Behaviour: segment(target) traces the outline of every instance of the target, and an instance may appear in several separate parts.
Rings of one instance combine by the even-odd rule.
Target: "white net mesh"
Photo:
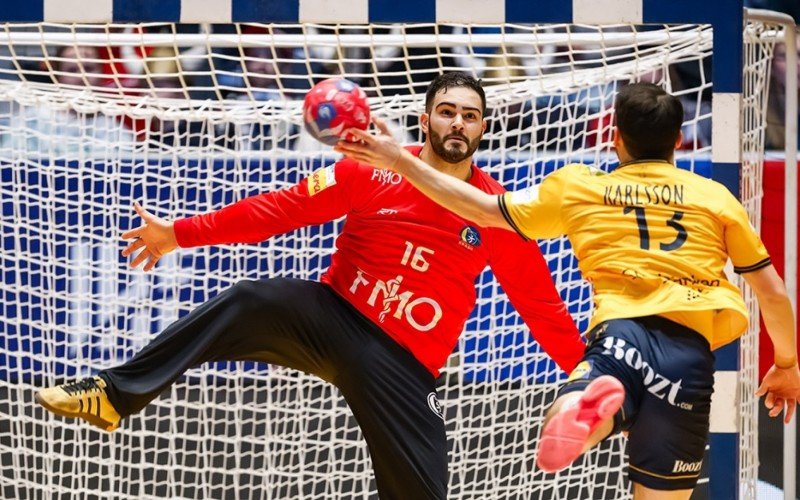
[[[752,224],[759,232],[761,228],[761,203],[763,195],[763,165],[765,145],[765,128],[772,61],[776,44],[782,39],[782,26],[749,21],[745,29],[743,96],[742,176],[740,198],[748,212]],[[753,292],[739,276],[736,284],[743,288],[751,318],[747,334],[743,336],[740,351],[740,367],[738,396],[741,415],[739,470],[741,498],[756,498],[758,471],[758,399],[754,395],[759,383],[759,312]]]
[[[373,112],[389,118],[398,136],[411,143],[421,139],[418,123],[428,82],[442,70],[462,70],[483,78],[487,94],[490,124],[477,161],[509,189],[524,188],[569,161],[585,161],[610,170],[615,164],[610,142],[612,103],[617,87],[631,81],[650,80],[679,95],[686,109],[685,144],[678,156],[679,166],[710,174],[711,30],[704,26],[575,26],[371,25],[367,26],[215,25],[5,25],[0,37],[0,165],[2,201],[2,236],[0,326],[0,484],[4,496],[82,498],[111,491],[119,498],[363,498],[375,494],[367,450],[355,422],[336,389],[312,377],[283,368],[245,363],[219,363],[193,369],[163,396],[112,434],[50,416],[30,403],[32,390],[126,361],[170,322],[239,280],[278,276],[317,279],[325,268],[340,226],[336,223],[302,229],[258,245],[197,249],[170,255],[150,274],[130,270],[121,256],[120,230],[134,226],[131,204],[138,200],[168,219],[210,211],[248,195],[287,187],[336,157],[302,132],[300,101],[312,83],[337,73],[359,83],[369,95]],[[629,492],[621,467],[624,443],[620,437],[606,443],[554,478],[533,468],[535,441],[546,405],[557,391],[558,370],[541,352],[487,270],[477,282],[479,301],[455,352],[444,369],[439,391],[448,424],[451,498],[624,498]],[[558,286],[580,328],[586,327],[591,307],[589,286],[582,281],[566,239],[541,242]],[[748,165],[760,165],[763,121],[760,111],[765,82],[753,77],[746,88],[746,138],[756,133]],[[762,50],[749,59],[748,68],[764,64],[770,53]],[[755,361],[747,359],[745,376],[754,378]],[[742,462],[753,480],[753,462]],[[757,166],[745,174],[760,177]]]

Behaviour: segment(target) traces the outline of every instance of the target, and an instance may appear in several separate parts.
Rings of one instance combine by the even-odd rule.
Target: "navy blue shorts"
[[[629,476],[632,481],[657,490],[692,489],[697,482],[708,437],[711,396],[713,392],[714,357],[705,338],[693,330],[661,317],[650,316],[638,318],[611,320],[597,325],[588,335],[589,342],[583,358],[561,390],[560,394],[583,390],[590,381],[602,375],[611,375],[621,381],[626,390],[625,402],[615,421],[615,431],[628,430],[627,452],[629,459]]]

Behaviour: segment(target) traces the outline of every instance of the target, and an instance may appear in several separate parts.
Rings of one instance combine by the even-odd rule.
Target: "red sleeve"
[[[490,265],[498,281],[536,340],[547,354],[567,373],[571,372],[583,355],[585,347],[578,331],[564,303],[561,299],[553,283],[550,271],[535,241],[525,241],[518,235],[510,231],[492,228]]]
[[[356,192],[351,185],[359,164],[344,159],[335,165],[321,168],[294,186],[281,190],[249,197],[214,212],[177,220],[174,225],[178,245],[185,248],[205,245],[260,242],[274,235],[285,233],[301,227],[328,222],[347,214],[353,206],[351,192]]]

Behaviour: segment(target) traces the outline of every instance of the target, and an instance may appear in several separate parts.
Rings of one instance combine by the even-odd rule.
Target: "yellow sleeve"
[[[565,231],[561,213],[563,195],[567,187],[567,183],[570,178],[571,166],[566,166],[547,176],[541,184],[530,187],[520,191],[508,192],[499,197],[500,208],[505,218],[514,229],[524,237],[528,239],[551,238],[563,235]]]
[[[722,219],[725,225],[725,242],[727,252],[734,266],[734,271],[740,274],[758,270],[771,264],[770,256],[759,236],[750,223],[746,210],[734,196],[725,190],[726,198],[724,202]]]

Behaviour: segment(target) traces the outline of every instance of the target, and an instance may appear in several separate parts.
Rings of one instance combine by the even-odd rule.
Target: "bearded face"
[[[456,164],[468,159],[472,156],[479,146],[485,127],[485,123],[482,116],[482,102],[480,96],[472,89],[465,87],[449,87],[438,92],[434,99],[429,112],[426,127],[427,140],[435,154],[447,163]]]
[[[472,156],[477,149],[481,140],[481,136],[475,137],[470,140],[464,133],[455,131],[448,134],[443,137],[432,128],[429,131],[431,145],[435,153],[444,160],[449,163],[456,164]]]

